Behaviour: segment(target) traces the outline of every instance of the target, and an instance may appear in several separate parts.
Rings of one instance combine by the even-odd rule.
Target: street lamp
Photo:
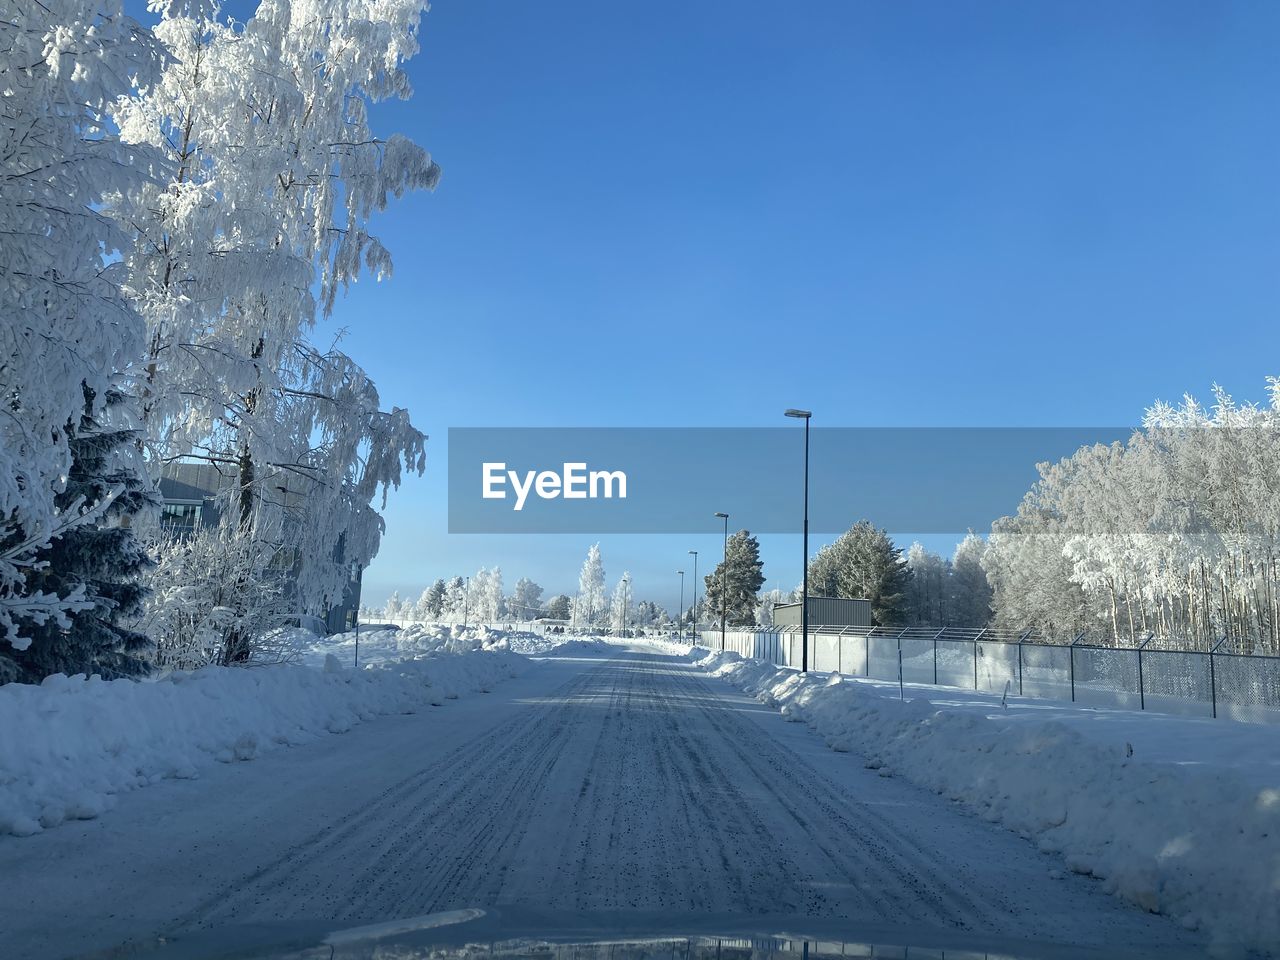
[[[725,650],[727,614],[727,532],[729,513],[717,512],[713,515],[724,520],[724,554],[722,564],[721,590],[722,596],[721,639],[721,651]]]
[[[802,672],[808,672],[808,625],[809,621],[808,598],[808,491],[809,455],[809,433],[811,412],[797,409],[787,409],[784,416],[805,420],[804,471],[803,544],[802,615]]]
[[[625,638],[626,632],[627,596],[629,582],[628,578],[623,577],[621,583],[623,588],[622,595],[622,605],[620,613],[621,633]]]
[[[682,626],[683,612],[683,604],[684,578],[685,574],[683,570],[676,571],[680,577],[680,603],[677,612],[677,624]]]
[[[698,582],[697,573],[697,561],[698,553],[695,549],[687,552],[693,556],[693,595],[692,618],[692,638],[695,644],[697,643],[697,586]]]

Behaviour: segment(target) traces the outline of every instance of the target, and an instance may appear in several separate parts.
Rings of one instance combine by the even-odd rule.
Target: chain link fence
[[[1168,642],[1150,638],[1125,646],[1092,644],[1083,634],[1068,642],[1057,642],[1025,632],[959,628],[810,627],[808,657],[810,670],[898,682],[969,689],[987,693],[1074,702],[1089,706],[1143,710],[1187,716],[1219,717],[1242,721],[1280,723],[1280,657],[1232,652],[1223,641],[1210,650],[1180,649]],[[725,649],[780,665],[799,668],[803,659],[803,636],[800,627],[729,630],[724,636]],[[722,648],[720,631],[701,632],[700,645],[715,650]]]

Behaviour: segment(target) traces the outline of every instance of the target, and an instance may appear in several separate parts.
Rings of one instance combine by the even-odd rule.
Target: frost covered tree
[[[439,620],[443,613],[446,595],[446,587],[444,579],[437,579],[424,594],[425,619],[432,620]]]
[[[54,501],[59,510],[70,512],[80,503],[104,504],[93,523],[78,523],[36,552],[26,586],[45,595],[80,596],[93,605],[73,614],[67,628],[51,620],[28,627],[31,643],[25,650],[0,651],[0,681],[15,679],[36,682],[53,673],[96,673],[109,678],[143,673],[147,665],[144,655],[152,645],[146,636],[126,625],[140,613],[146,591],[140,576],[153,564],[136,535],[132,521],[141,513],[158,507],[158,500],[140,468],[135,431],[106,419],[126,404],[121,394],[110,392],[100,421],[91,412],[99,406],[89,387],[82,385],[84,412],[68,434],[71,461],[65,485]]]
[[[792,602],[793,597],[791,592],[775,588],[760,595],[756,606],[755,617],[756,624],[767,627],[774,625],[774,607],[780,604]]]
[[[907,617],[907,593],[909,574],[900,548],[896,547],[885,531],[874,527],[869,521],[861,520],[831,544],[822,547],[810,562],[809,579],[811,594],[820,596],[870,600],[876,623],[887,626],[902,623]]]
[[[625,571],[615,586],[609,606],[610,624],[613,631],[620,634],[630,625],[634,625],[634,618],[632,612],[633,598],[631,578],[629,571]]]
[[[532,580],[522,577],[516,583],[509,604],[513,615],[521,619],[534,619],[541,611],[541,599],[543,592],[543,588]]]
[[[758,592],[764,581],[758,540],[745,529],[731,534],[727,541],[725,557],[704,579],[707,610],[718,620],[727,608],[727,624],[732,625],[749,625],[754,623]]]
[[[913,542],[906,552],[906,565],[910,575],[907,585],[907,600],[908,622],[919,625],[943,625],[951,622],[950,594],[951,565],[943,557],[926,549],[920,542]]]
[[[423,589],[418,598],[412,605],[412,617],[417,620],[424,621],[431,619],[429,605],[430,587]]]
[[[120,0],[0,0],[0,123],[4,131],[0,162],[0,381],[5,414],[0,420],[0,637],[18,653],[29,647],[32,626],[71,629],[70,613],[101,609],[74,590],[64,595],[34,587],[29,581],[36,552],[78,523],[97,524],[104,512],[63,497],[72,463],[71,440],[83,414],[97,421],[122,372],[141,354],[145,326],[120,291],[121,266],[105,260],[128,247],[128,237],[100,210],[108,195],[138,189],[154,168],[151,150],[122,143],[104,117],[108,106],[138,83],[148,83],[160,65],[159,50],[147,31],[122,12]]]
[[[548,618],[558,620],[568,620],[571,615],[571,602],[569,597],[563,594],[559,594],[551,598],[547,604],[545,614]]]
[[[338,601],[353,567],[364,567],[376,551],[383,524],[370,502],[399,484],[402,470],[423,471],[425,439],[402,410],[382,411],[375,387],[357,363],[335,348],[319,348],[308,340],[318,317],[329,314],[340,291],[366,271],[380,278],[390,273],[390,255],[368,231],[372,215],[406,190],[434,187],[440,173],[426,152],[402,137],[378,138],[367,123],[368,103],[410,93],[402,62],[415,53],[422,0],[260,0],[247,20],[236,23],[215,4],[167,3],[155,32],[170,57],[159,79],[117,103],[112,113],[124,139],[161,153],[164,174],[142,189],[120,192],[108,206],[113,217],[136,235],[124,258],[130,298],[147,321],[144,367],[138,388],[152,452],[162,462],[186,456],[222,464],[237,472],[235,509],[242,523],[273,522],[270,491],[283,482],[305,490],[305,503],[287,529],[298,559],[297,600],[308,609]]]
[[[399,595],[398,591],[393,591],[384,606],[384,614],[389,619],[397,619],[404,616],[404,605]]]
[[[991,621],[992,589],[982,564],[987,548],[987,541],[970,531],[957,546],[950,564],[949,591],[949,623],[968,627],[984,627]]]
[[[495,567],[490,570],[482,568],[470,578],[466,586],[466,609],[467,619],[478,622],[492,624],[498,621],[503,613],[504,606],[502,573],[500,568]]]
[[[447,583],[441,617],[448,622],[458,622],[464,619],[464,615],[467,611],[466,581],[460,576],[455,576]]]
[[[1132,640],[1152,633],[1206,646],[1226,638],[1243,651],[1280,652],[1280,479],[1280,380],[1270,379],[1268,404],[1239,403],[1217,387],[1210,409],[1187,396],[1179,407],[1158,403],[1148,410],[1142,427],[1124,443],[1085,447],[1058,463],[1039,465],[1040,478],[1013,515],[996,522],[982,564],[992,584],[997,623],[1062,634],[1088,629],[1098,639]]]
[[[575,599],[574,608],[574,621],[579,628],[588,628],[594,625],[598,616],[604,611],[605,599],[605,575],[599,543],[591,545],[580,573],[578,595]]]
[[[285,625],[295,609],[289,588],[287,557],[268,539],[265,525],[247,526],[225,514],[219,523],[197,528],[191,535],[162,537],[155,545],[157,564],[145,579],[150,591],[138,629],[153,639],[156,645],[154,660],[158,667],[188,669],[210,664],[235,665],[251,660],[255,639]],[[399,594],[393,594],[387,605],[389,609],[400,609]]]

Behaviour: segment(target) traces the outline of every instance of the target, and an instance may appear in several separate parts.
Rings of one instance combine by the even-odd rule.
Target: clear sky
[[[366,599],[378,603],[393,587],[413,595],[433,579],[499,563],[509,586],[525,574],[552,591],[572,591],[590,537],[447,536],[445,432],[449,426],[781,425],[784,407],[809,407],[820,425],[1066,425],[1136,423],[1147,404],[1221,383],[1240,397],[1262,398],[1265,375],[1278,374],[1276,306],[1280,283],[1279,5],[1273,2],[857,2],[853,0],[509,3],[492,0],[437,0],[424,22],[422,54],[410,65],[415,97],[374,110],[381,133],[403,132],[430,149],[445,173],[436,193],[405,198],[374,224],[398,263],[391,281],[360,284],[336,311],[349,350],[377,379],[385,403],[408,407],[431,439],[428,471],[392,496],[383,551],[366,574]],[[701,574],[719,557],[720,538],[710,502],[706,537],[601,537],[610,587],[625,567],[633,570],[636,595],[673,605],[687,549],[702,550]],[[766,586],[792,587],[801,576],[798,537],[765,539]]]

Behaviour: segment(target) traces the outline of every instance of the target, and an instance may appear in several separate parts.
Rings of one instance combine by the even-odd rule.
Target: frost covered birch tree
[[[1148,410],[1142,427],[1125,443],[1086,447],[1058,463],[1039,465],[1040,478],[1013,516],[998,521],[981,562],[994,588],[993,606],[1000,624],[1060,633],[1091,630],[1099,637],[1130,640],[1151,634],[1203,645],[1226,639],[1241,650],[1280,652],[1280,380],[1270,379],[1268,405],[1241,404],[1216,387],[1210,409],[1187,396],[1180,406],[1158,403]]]
[[[112,215],[135,239],[124,260],[130,297],[148,324],[140,393],[151,451],[160,462],[192,457],[219,464],[234,475],[232,509],[249,529],[275,526],[270,489],[302,482],[307,504],[283,530],[299,560],[297,600],[306,608],[337,601],[353,565],[364,566],[377,550],[382,525],[370,501],[399,484],[403,469],[423,471],[425,439],[401,409],[384,412],[372,382],[358,364],[335,348],[319,349],[308,340],[318,317],[329,314],[339,292],[365,272],[381,279],[391,272],[390,254],[369,231],[371,216],[408,190],[435,187],[440,172],[426,151],[402,137],[378,138],[367,121],[369,103],[411,94],[402,63],[415,53],[423,0],[261,0],[248,20],[236,22],[213,3],[168,3],[154,31],[170,58],[158,81],[117,102],[112,114],[125,140],[162,153],[170,174],[140,190],[120,191],[111,202]]]
[[[599,614],[603,612],[605,601],[605,575],[599,543],[591,545],[580,573],[578,596],[574,599],[573,608],[575,626],[579,628],[588,628],[593,626]]]

